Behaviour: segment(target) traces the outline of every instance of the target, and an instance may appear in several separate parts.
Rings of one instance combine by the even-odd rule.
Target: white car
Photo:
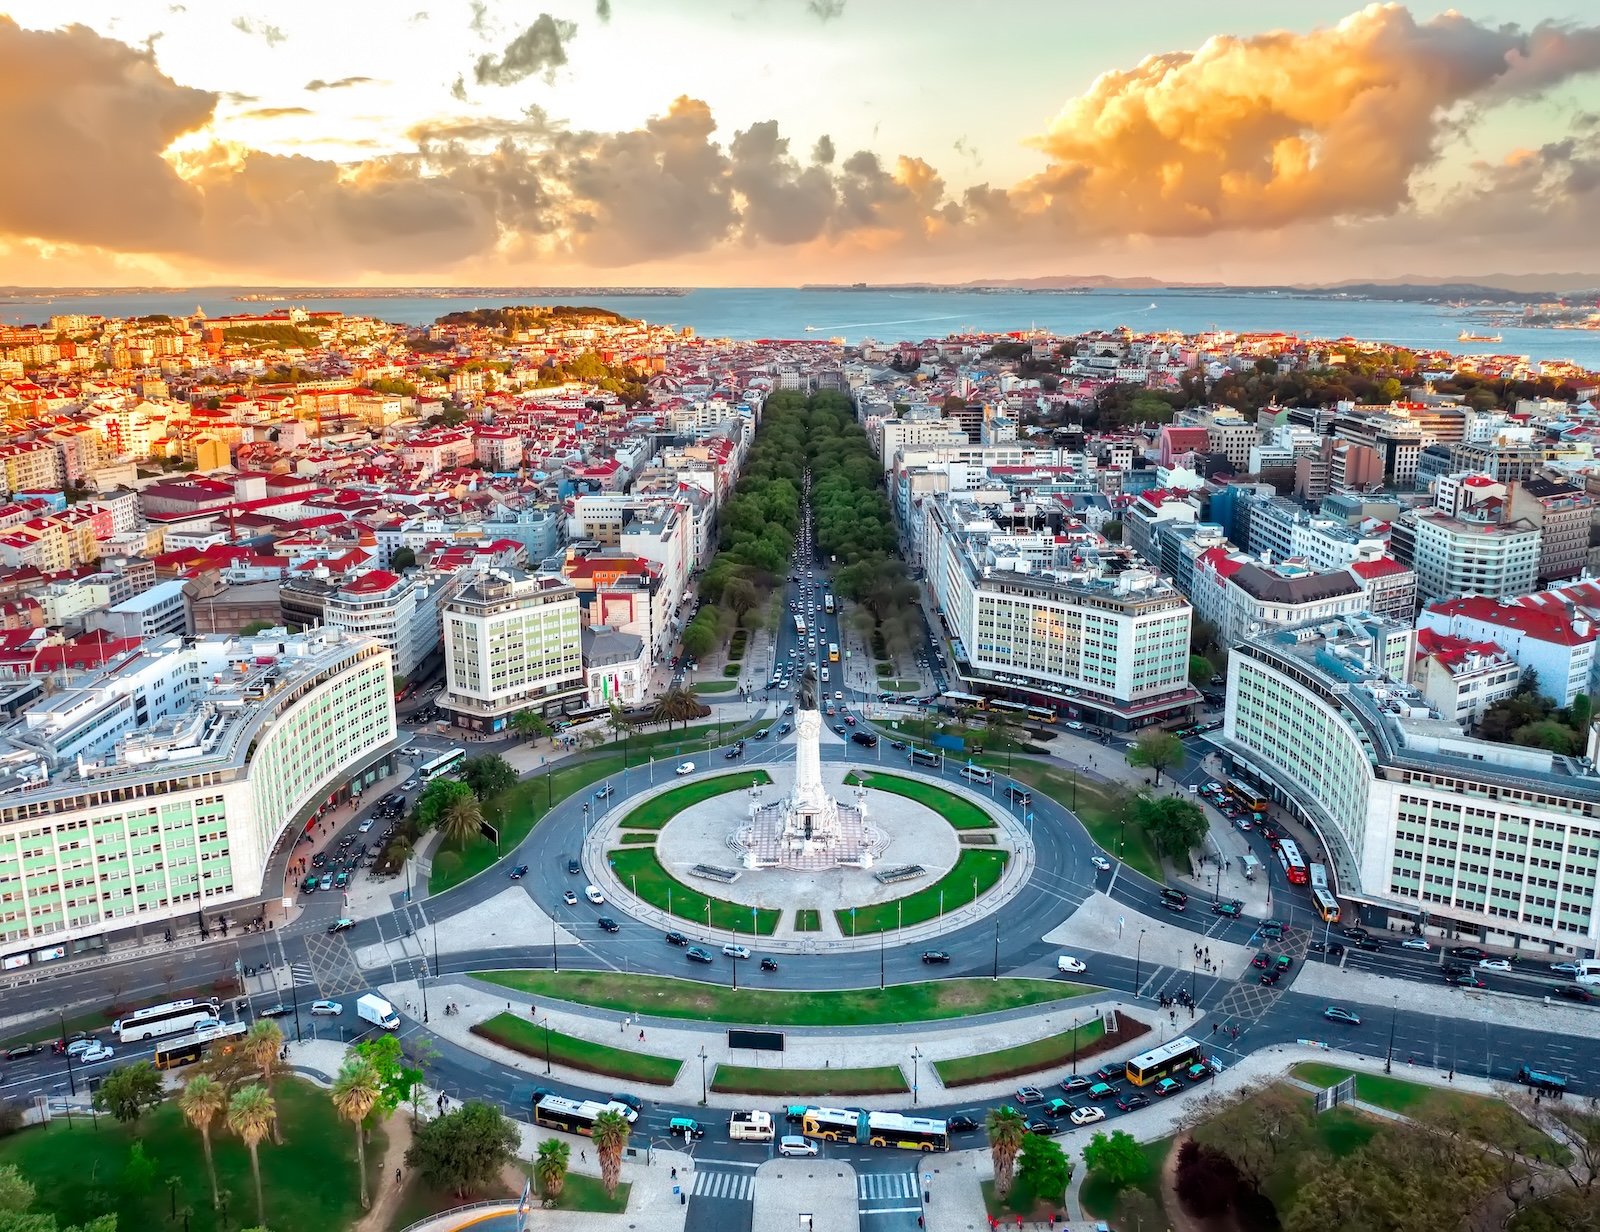
[[[565,905],[574,906],[578,904],[578,899],[575,893],[569,889],[563,892],[563,901]]]
[[[1096,855],[1091,860],[1092,864],[1097,870],[1104,871],[1110,871],[1113,866],[1112,862],[1104,856]]]
[[[835,690],[834,697],[835,701],[844,701],[844,693],[839,690]]]
[[[336,1001],[328,1000],[318,1000],[313,1002],[309,1012],[314,1016],[339,1016],[343,1011],[342,1004]]]
[[[1064,722],[1064,726],[1073,730],[1084,730],[1085,724],[1080,721],[1071,720]]]
[[[1076,1107],[1071,1113],[1069,1119],[1074,1126],[1081,1127],[1096,1123],[1105,1119],[1106,1113],[1102,1108],[1095,1106]]]
[[[109,1060],[113,1058],[114,1052],[112,1048],[103,1044],[96,1043],[81,1053],[78,1059],[82,1064],[91,1064]]]
[[[1087,967],[1084,962],[1070,955],[1059,955],[1058,960],[1058,971],[1066,973],[1086,973]]]
[[[780,1138],[778,1148],[780,1155],[788,1157],[807,1156],[817,1156],[819,1152],[816,1143],[803,1137],[795,1135],[786,1135]]]
[[[723,955],[736,959],[749,959],[751,955],[750,950],[746,946],[729,943],[723,946],[722,951]]]
[[[373,828],[374,820],[370,817],[363,820],[358,827],[358,832],[363,833],[367,833]]]
[[[1432,947],[1430,943],[1425,939],[1420,937],[1411,937],[1402,941],[1401,946],[1406,949],[1420,951],[1430,951]]]
[[[681,764],[676,767],[675,773],[680,776],[684,776],[693,773],[696,768],[692,760]]]
[[[1507,959],[1485,959],[1479,961],[1477,965],[1478,969],[1505,972],[1510,972],[1513,966]]]
[[[600,889],[592,884],[588,884],[585,889],[585,896],[591,904],[599,905],[603,905],[606,901]]]

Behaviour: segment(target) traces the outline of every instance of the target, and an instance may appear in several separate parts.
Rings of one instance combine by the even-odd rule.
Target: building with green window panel
[[[320,810],[390,773],[397,746],[390,652],[374,640],[321,630],[291,636],[278,629],[253,636],[175,637],[111,663],[90,678],[43,700],[0,732],[0,959],[9,970],[99,949],[119,934],[254,917],[285,894],[285,873],[299,835]]]
[[[1406,682],[1416,635],[1406,623],[1363,617],[1291,628],[1238,644],[1230,655],[1226,718],[1220,747],[1240,780],[1259,789],[1315,834],[1316,845],[1306,858],[1330,865],[1339,897],[1382,910],[1392,924],[1551,955],[1593,955],[1600,940],[1600,779],[1589,762],[1539,749],[1473,739]]]

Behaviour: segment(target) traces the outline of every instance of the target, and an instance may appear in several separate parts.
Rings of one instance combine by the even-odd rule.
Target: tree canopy
[[[520,1138],[514,1125],[492,1106],[474,1100],[447,1114],[420,1123],[414,1132],[413,1144],[405,1154],[406,1166],[420,1172],[426,1183],[438,1189],[448,1189],[462,1199],[497,1180],[503,1169],[513,1161]]]
[[[125,1123],[135,1123],[144,1111],[160,1104],[164,1094],[161,1074],[148,1062],[140,1062],[115,1068],[107,1074],[91,1099],[96,1109],[110,1113],[118,1120]]]

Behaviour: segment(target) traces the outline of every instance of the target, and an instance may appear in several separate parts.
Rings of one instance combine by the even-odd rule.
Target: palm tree
[[[690,691],[680,688],[675,688],[662,695],[655,704],[652,717],[658,722],[667,723],[670,732],[672,723],[681,721],[686,725],[690,719],[701,717],[703,707]]]
[[[986,1129],[990,1143],[994,1177],[994,1187],[997,1200],[1003,1201],[1010,1191],[1014,1181],[1015,1162],[1026,1132],[1026,1122],[1021,1113],[1008,1106],[990,1109],[986,1117]]]
[[[630,1134],[630,1127],[621,1113],[614,1111],[607,1111],[598,1115],[593,1122],[592,1136],[601,1168],[601,1179],[609,1197],[613,1197],[620,1178],[620,1166],[623,1152]]]
[[[242,1041],[241,1051],[261,1074],[263,1089],[270,1095],[272,1077],[278,1066],[284,1043],[283,1033],[274,1021],[268,1020],[256,1020]],[[275,1118],[272,1124],[274,1143],[281,1145],[281,1136]]]
[[[226,1109],[229,1100],[224,1087],[207,1074],[196,1074],[185,1083],[179,1097],[179,1105],[185,1118],[202,1136],[205,1159],[211,1183],[214,1208],[221,1204],[212,1151],[210,1131],[213,1120]]]
[[[365,1121],[378,1101],[381,1093],[381,1085],[376,1071],[368,1061],[356,1055],[348,1055],[332,1087],[330,1097],[341,1116],[353,1123],[356,1135],[361,1202],[363,1209],[371,1209],[365,1165]]]
[[[535,1178],[545,1199],[553,1204],[558,1198],[563,1188],[570,1161],[570,1146],[567,1142],[551,1138],[540,1144],[534,1166]]]
[[[259,1165],[258,1147],[269,1129],[275,1127],[277,1118],[274,1101],[266,1088],[258,1084],[250,1084],[235,1092],[229,1103],[227,1111],[227,1123],[230,1129],[242,1139],[250,1152],[257,1204],[258,1223],[265,1226],[264,1202]]]
[[[470,794],[464,794],[451,802],[441,818],[440,829],[444,841],[456,846],[461,846],[480,832],[483,819],[481,806],[476,797]]]

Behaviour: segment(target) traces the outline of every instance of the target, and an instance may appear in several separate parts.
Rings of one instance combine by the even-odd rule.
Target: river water
[[[448,311],[516,302],[581,302],[654,322],[693,327],[700,336],[737,338],[921,340],[969,330],[992,332],[1041,328],[1061,335],[1125,325],[1136,331],[1281,331],[1309,338],[1349,337],[1411,348],[1519,355],[1535,359],[1566,359],[1600,372],[1600,331],[1485,327],[1462,311],[1438,304],[1375,301],[1306,295],[1173,290],[1097,290],[1080,293],[857,291],[808,291],[784,288],[701,288],[676,296],[566,296],[556,299],[500,294],[297,299],[287,290],[282,300],[239,302],[237,288],[212,287],[181,290],[56,295],[0,293],[0,323],[41,322],[52,314],[91,313],[127,317],[154,313],[189,314],[198,306],[210,317],[298,305],[412,324],[428,323]],[[1461,343],[1456,336],[1463,331],[1504,335],[1501,343]]]

